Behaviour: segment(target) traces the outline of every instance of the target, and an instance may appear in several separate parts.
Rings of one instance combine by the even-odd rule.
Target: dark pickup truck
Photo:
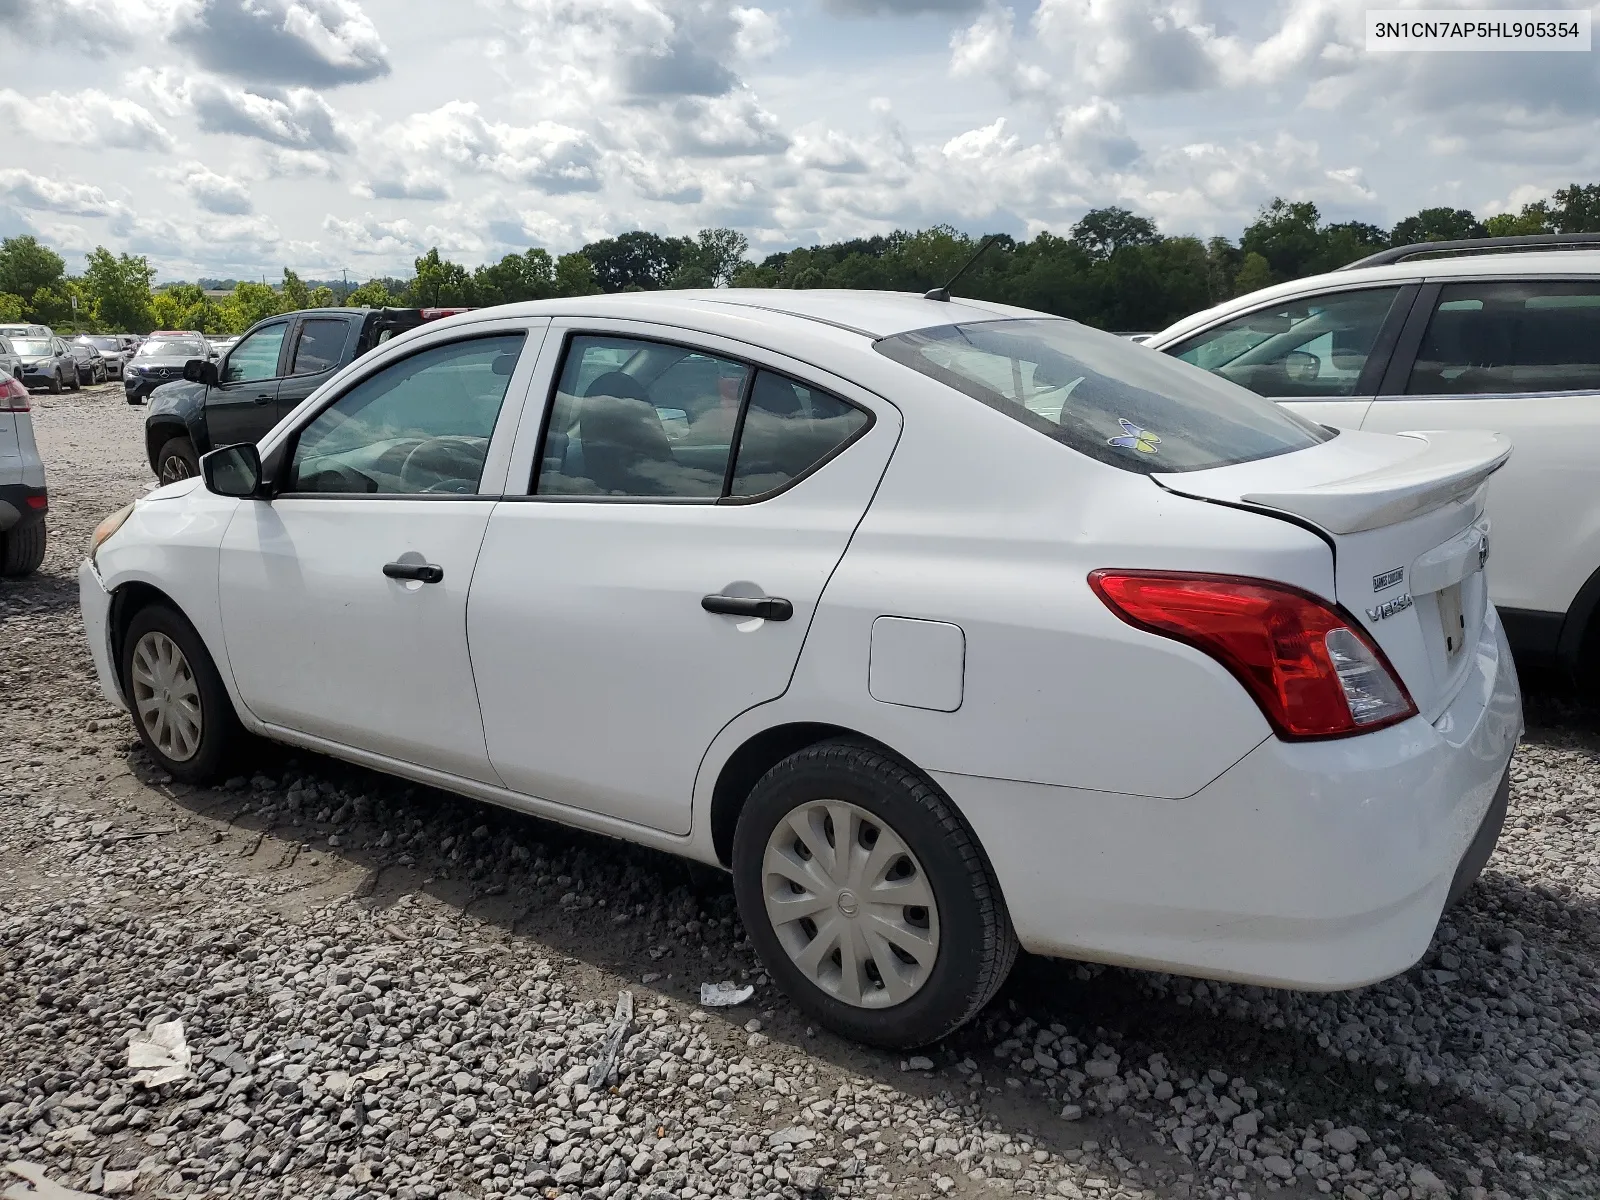
[[[145,432],[147,455],[153,471],[163,484],[198,474],[200,456],[215,448],[246,441],[257,441],[340,369],[389,338],[431,320],[466,310],[460,309],[332,308],[297,311],[268,318],[249,328],[218,363],[196,358],[184,366],[184,380],[163,384],[151,393]]]

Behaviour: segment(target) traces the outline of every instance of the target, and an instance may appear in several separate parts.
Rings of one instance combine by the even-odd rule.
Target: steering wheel
[[[400,469],[399,475],[402,482],[422,491],[432,490],[441,482],[465,479],[481,473],[487,450],[485,439],[456,435],[444,435],[426,440],[411,450]]]

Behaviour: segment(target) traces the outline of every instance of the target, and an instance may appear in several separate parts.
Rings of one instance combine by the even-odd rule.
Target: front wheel
[[[1014,961],[1018,945],[997,884],[977,841],[947,798],[923,776],[878,748],[841,740],[820,743],[786,758],[759,780],[738,820],[733,849],[734,886],[743,923],[773,978],[795,1003],[822,1024],[851,1039],[895,1049],[925,1045],[946,1036],[974,1016],[999,991]]]
[[[243,732],[214,662],[194,629],[177,611],[162,604],[152,604],[135,614],[123,640],[121,665],[124,691],[140,739],[156,764],[175,778],[190,783],[207,783],[225,774],[243,739]]]
[[[161,448],[157,457],[159,482],[164,485],[195,476],[199,473],[198,458],[190,439],[184,436],[170,438]]]
[[[81,377],[78,369],[74,366],[72,370],[70,383],[67,385],[69,390],[75,393],[81,389],[82,383]]]
[[[64,388],[64,379],[59,369],[52,377],[48,389],[51,394],[60,395]]]

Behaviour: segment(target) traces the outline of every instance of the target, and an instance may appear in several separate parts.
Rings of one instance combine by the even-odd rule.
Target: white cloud
[[[252,212],[253,204],[249,190],[236,178],[219,174],[198,162],[190,162],[178,170],[170,173],[198,207],[215,214],[241,215]]]
[[[246,136],[296,150],[345,152],[354,147],[349,126],[314,89],[300,87],[254,91],[228,84],[212,76],[182,73],[174,69],[140,67],[129,75],[130,82],[170,115],[191,117],[203,132]]]
[[[204,0],[182,6],[172,37],[188,47],[208,68],[249,81],[286,85],[328,86],[363,81],[389,73],[389,52],[368,15],[356,0]]]
[[[43,177],[18,168],[0,169],[0,195],[5,201],[23,208],[79,216],[111,217],[127,213],[126,206],[112,199],[98,185]]]
[[[451,101],[431,111],[415,113],[374,135],[374,147],[400,163],[398,178],[438,178],[433,165],[447,165],[469,173],[493,175],[512,183],[519,183],[553,193],[593,190],[599,186],[599,151],[592,138],[581,130],[553,121],[539,121],[525,127],[486,119],[475,102]],[[393,167],[386,176],[396,177]]]
[[[94,88],[71,94],[52,92],[44,96],[27,97],[10,88],[0,90],[0,117],[11,130],[23,130],[36,139],[66,145],[161,151],[172,148],[174,137],[146,108],[130,99],[115,97]]]

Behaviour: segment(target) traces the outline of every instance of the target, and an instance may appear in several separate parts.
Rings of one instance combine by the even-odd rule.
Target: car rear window
[[[1122,338],[1061,319],[1040,318],[975,322],[929,328],[879,339],[874,348],[889,358],[952,387],[1023,424],[1094,459],[1127,470],[1144,473],[1200,470],[1256,460],[1310,447],[1333,436],[1331,432],[1214,375]]]

